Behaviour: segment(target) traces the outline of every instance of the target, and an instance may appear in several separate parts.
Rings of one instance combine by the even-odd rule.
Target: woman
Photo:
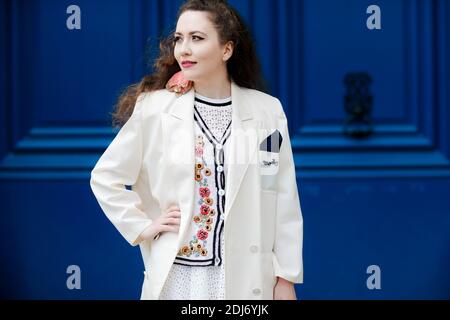
[[[238,13],[223,0],[191,0],[182,5],[178,13],[176,31],[160,43],[161,54],[155,64],[156,72],[126,90],[120,97],[114,119],[122,128],[97,163],[91,174],[91,187],[105,214],[130,244],[140,246],[145,268],[141,299],[296,299],[294,283],[303,283],[302,243],[303,227],[293,159],[285,114],[279,100],[263,92],[263,82],[250,33]],[[125,185],[133,185],[131,190],[126,190]]]

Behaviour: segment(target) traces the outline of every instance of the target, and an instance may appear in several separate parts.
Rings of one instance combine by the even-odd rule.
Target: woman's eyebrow
[[[205,35],[206,35],[206,34],[200,31],[192,31],[188,33],[190,34],[189,35],[196,33],[201,33]],[[176,35],[178,35],[176,34],[182,35],[182,33],[178,32],[173,33]]]

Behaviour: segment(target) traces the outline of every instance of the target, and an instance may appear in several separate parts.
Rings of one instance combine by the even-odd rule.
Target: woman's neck
[[[194,81],[194,90],[199,94],[205,97],[216,99],[222,99],[227,98],[231,96],[231,83],[228,79],[222,80],[224,79],[217,79],[215,80],[210,80],[206,83],[201,82],[197,81]]]

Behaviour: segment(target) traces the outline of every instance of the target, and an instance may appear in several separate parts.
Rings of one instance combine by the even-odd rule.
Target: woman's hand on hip
[[[173,232],[177,233],[179,230],[181,215],[180,208],[176,205],[172,205],[156,219],[154,220],[152,224],[143,231],[140,236],[143,240],[153,239],[161,233],[166,232]]]

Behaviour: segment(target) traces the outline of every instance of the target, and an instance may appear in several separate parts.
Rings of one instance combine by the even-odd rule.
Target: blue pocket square
[[[274,152],[279,153],[283,138],[282,137],[281,133],[276,129],[273,133],[268,136],[261,142],[259,151],[263,151]]]

